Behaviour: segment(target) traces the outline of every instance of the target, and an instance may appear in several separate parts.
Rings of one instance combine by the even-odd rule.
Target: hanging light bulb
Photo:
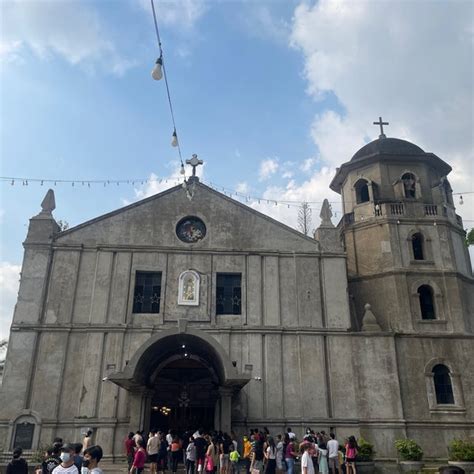
[[[183,175],[185,174],[185,171],[184,164],[181,164],[180,174]]]
[[[178,140],[176,131],[175,129],[172,135],[172,139],[171,144],[173,147],[177,147],[178,145]],[[180,173],[183,174],[185,173]]]
[[[464,203],[462,195],[461,194],[459,201],[459,205],[463,205]]]
[[[156,61],[156,62],[151,74],[153,79],[155,80],[159,80],[163,77],[162,68],[163,61],[161,55]]]

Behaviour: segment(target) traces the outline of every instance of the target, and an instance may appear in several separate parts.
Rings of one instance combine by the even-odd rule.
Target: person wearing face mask
[[[103,456],[103,452],[102,448],[98,445],[94,445],[84,450],[83,454],[84,458],[81,470],[81,474],[103,474],[102,469],[98,465]]]
[[[52,472],[54,474],[80,474],[77,468],[74,464],[75,448],[75,444],[64,444],[61,448],[60,458],[61,460],[61,464],[55,468]]]

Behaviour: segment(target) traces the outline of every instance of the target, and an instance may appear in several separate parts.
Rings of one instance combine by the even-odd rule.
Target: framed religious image
[[[182,273],[179,278],[178,293],[178,305],[186,305],[195,306],[199,305],[199,299],[200,277],[198,273],[191,270],[189,270]]]
[[[199,217],[189,216],[184,218],[179,221],[176,227],[176,234],[180,240],[186,243],[194,243],[199,241],[203,239],[206,235],[206,227],[204,223]]]

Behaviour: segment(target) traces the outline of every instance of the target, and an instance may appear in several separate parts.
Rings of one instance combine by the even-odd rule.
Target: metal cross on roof
[[[374,125],[379,125],[381,134],[380,132],[379,138],[386,138],[386,136],[384,133],[383,129],[383,125],[389,125],[389,122],[384,122],[382,121],[382,117],[379,117],[379,121],[377,122],[373,122]]]
[[[191,159],[186,160],[186,164],[188,164],[192,166],[193,167],[192,176],[194,179],[196,176],[196,167],[203,164],[203,160],[198,159],[197,154],[193,154]]]

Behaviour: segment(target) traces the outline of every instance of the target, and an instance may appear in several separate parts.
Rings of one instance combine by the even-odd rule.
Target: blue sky
[[[327,188],[336,166],[350,158],[362,144],[378,136],[378,129],[371,124],[380,114],[391,123],[386,134],[410,140],[442,157],[454,167],[451,179],[455,191],[473,191],[473,117],[472,2],[345,2],[340,0],[308,1],[155,1],[180,141],[185,159],[196,153],[205,161],[202,180],[249,195],[296,202],[331,200],[335,211],[340,209],[337,196]],[[132,185],[56,185],[56,217],[73,225],[169,187],[178,176],[177,150],[170,146],[172,128],[163,81],[153,81],[149,74],[158,54],[150,4],[148,0],[96,1],[47,1],[3,0],[1,4],[0,139],[1,175],[56,179],[129,179],[155,176],[166,181]],[[0,321],[8,322],[11,318],[28,219],[40,211],[40,203],[49,185],[0,183],[0,281],[2,288]],[[296,226],[297,207],[267,205],[251,199],[251,206]],[[472,228],[474,216],[472,195],[466,195],[460,212]],[[319,205],[314,204],[313,223],[317,226]]]

